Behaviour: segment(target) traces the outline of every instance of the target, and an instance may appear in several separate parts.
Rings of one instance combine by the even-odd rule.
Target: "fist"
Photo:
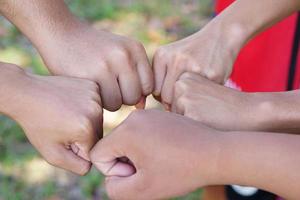
[[[232,66],[236,56],[232,51],[225,49],[224,41],[221,37],[219,38],[217,31],[212,31],[209,25],[197,33],[182,40],[160,47],[155,54],[153,60],[153,66],[155,81],[155,86],[153,95],[159,99],[165,104],[171,105],[174,95],[174,87],[175,83],[182,74],[186,72],[192,72],[205,77],[219,84],[224,84],[230,75],[232,70]]]
[[[39,49],[48,67],[53,74],[67,76],[89,79],[97,83],[100,87],[103,107],[111,111],[115,111],[119,109],[122,104],[131,105],[135,105],[145,96],[151,94],[153,87],[153,74],[144,48],[142,44],[132,39],[117,35],[104,31],[96,30],[91,27],[84,24],[80,23],[77,29],[72,32],[53,37],[50,44],[45,45]]]
[[[30,141],[47,161],[52,165],[66,169],[78,174],[82,175],[88,172],[91,165],[89,155],[89,151],[102,136],[102,111],[101,102],[98,85],[91,81],[74,78],[56,77],[44,77],[32,75],[28,75],[24,84],[24,92],[22,101],[25,105],[18,112],[15,119],[23,128],[27,136]]]
[[[259,131],[262,124],[264,115],[260,112],[257,111],[260,104],[255,94],[240,92],[217,84],[201,76],[194,73],[184,73],[175,84],[175,96],[172,105],[172,112],[180,114],[193,119],[214,128],[227,131],[234,130],[246,130]]]
[[[113,199],[162,199],[182,195],[204,185],[210,184],[215,174],[215,168],[210,166],[217,166],[216,163],[218,144],[215,139],[215,135],[220,134],[216,131],[208,128],[193,120],[177,115],[170,113],[151,110],[146,111],[138,111],[134,112],[118,127],[109,135],[97,143],[91,152],[91,158],[96,167],[106,176],[106,188],[109,196]],[[177,184],[179,180],[181,184]]]

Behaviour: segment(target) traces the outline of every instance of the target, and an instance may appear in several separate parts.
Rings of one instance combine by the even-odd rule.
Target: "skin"
[[[298,136],[286,134],[281,134],[246,132],[224,132],[212,129],[198,122],[179,115],[153,110],[137,111],[133,113],[118,127],[109,135],[97,143],[91,153],[91,158],[96,167],[106,176],[106,189],[111,199],[164,199],[185,194],[197,188],[209,185],[226,184],[252,185],[280,195],[288,199],[296,199],[300,196],[299,187],[300,174],[296,172],[300,170],[300,159],[298,155],[300,148],[300,140]]]
[[[155,54],[153,60],[153,66],[155,81],[155,86],[153,94],[155,97],[167,105],[171,105],[174,95],[173,87],[175,83],[184,72],[192,72],[203,76],[217,83],[222,84],[226,81],[231,74],[233,64],[241,48],[252,38],[265,29],[270,26],[300,9],[300,4],[299,0],[289,0],[285,1],[273,0],[239,0],[234,3],[214,19],[198,32],[188,37],[170,44],[160,47]]]
[[[25,73],[22,69],[14,65],[2,63],[0,65],[0,113],[10,117],[20,124],[29,140],[33,145],[50,164],[73,172],[80,175],[84,175],[89,171],[91,164],[89,156],[89,152],[94,145],[102,136],[102,110],[99,89],[96,83],[86,80],[75,78],[70,78],[55,76],[50,77],[33,75]]]
[[[118,110],[122,104],[131,105],[137,104],[141,100],[142,103],[145,96],[151,94],[154,85],[153,74],[143,45],[135,40],[100,30],[96,30],[89,25],[80,21],[74,16],[69,11],[63,0],[46,0],[42,1],[36,0],[0,0],[0,12],[23,32],[37,48],[48,68],[55,75],[61,75],[88,79],[96,82],[100,86],[102,99],[104,108],[113,111]]]
[[[185,72],[192,72],[205,77],[219,84],[223,84],[231,75],[233,64],[239,52],[246,43],[262,31],[300,9],[300,0],[288,0],[284,1],[276,0],[240,0],[235,2],[224,11],[216,17],[198,32],[188,37],[170,44],[160,47],[155,54],[153,60],[153,69],[155,81],[155,85],[153,94],[156,99],[163,103],[166,110],[170,110],[171,105],[174,100],[174,86],[179,77]],[[204,200],[220,200],[220,197],[213,198],[214,194],[222,192],[222,188],[211,188],[203,193],[208,197]],[[227,129],[232,129],[223,122],[223,126]],[[213,123],[210,119],[201,118],[202,121],[209,121]],[[255,125],[247,123],[249,128]],[[234,124],[235,128],[238,124]]]
[[[299,122],[300,120],[298,100],[300,95],[299,90],[288,92],[260,93],[252,93],[240,92],[214,83],[201,76],[194,73],[184,73],[175,84],[175,97],[172,103],[172,111],[203,123],[209,126],[220,130],[231,131],[239,130],[250,131],[258,131],[283,132],[299,134],[300,127]]]

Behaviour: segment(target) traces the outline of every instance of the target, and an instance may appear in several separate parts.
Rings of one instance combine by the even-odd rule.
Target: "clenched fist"
[[[235,130],[262,131],[267,130],[267,111],[264,107],[264,102],[267,102],[270,94],[260,94],[240,92],[215,83],[201,76],[194,73],[184,73],[175,84],[174,90],[175,96],[172,105],[172,112],[177,113],[201,122],[211,127],[226,131]],[[264,96],[266,99],[260,98]]]
[[[21,125],[27,136],[30,141],[48,162],[53,165],[66,169],[78,174],[82,175],[88,172],[91,165],[89,155],[89,151],[102,136],[102,110],[101,101],[97,84],[91,81],[75,78],[70,78],[54,76],[46,77],[27,74],[22,70],[12,65],[6,65],[0,68],[2,75],[1,82],[2,86],[0,89],[4,97],[0,97],[2,104],[1,108],[5,104],[1,111],[15,120]]]
[[[160,47],[155,54],[153,60],[153,66],[155,81],[155,86],[153,94],[166,104],[171,105],[174,96],[174,84],[183,73],[188,72],[192,72],[205,77],[219,84],[224,84],[230,75],[231,75],[233,64],[238,53],[239,48],[233,48],[232,43],[239,41],[231,35],[232,39],[228,39],[226,31],[217,30],[220,26],[214,24],[218,23],[214,21],[210,23],[200,31],[188,37],[170,44]],[[232,42],[233,38],[237,41]]]
[[[56,75],[61,75],[88,79],[97,82],[100,87],[103,104],[103,108],[114,111],[120,108],[122,104],[131,105],[135,105],[145,96],[151,94],[153,87],[153,74],[144,48],[142,44],[132,39],[113,34],[109,32],[97,30],[80,22],[76,27],[66,33],[65,32],[49,37],[49,41],[42,45],[37,44],[42,56],[51,72]]]
[[[98,142],[91,153],[91,158],[96,167],[106,176],[106,188],[109,196],[113,199],[137,199],[144,200],[160,199],[182,195],[204,185],[213,184],[216,170],[219,145],[217,138],[221,133],[190,119],[175,114],[152,110],[145,111],[135,111],[118,127],[109,135]]]

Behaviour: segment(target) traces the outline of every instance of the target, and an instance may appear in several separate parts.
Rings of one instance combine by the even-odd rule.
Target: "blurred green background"
[[[109,30],[115,33],[126,35],[141,41],[145,45],[150,59],[158,46],[183,38],[198,30],[210,20],[212,16],[213,5],[212,0],[107,0],[66,0],[71,10],[80,18],[87,21],[96,28]],[[79,200],[84,199],[107,199],[102,183],[103,178],[94,168],[86,177],[79,177],[60,169],[55,168],[47,164],[32,147],[26,138],[21,128],[15,123],[4,116],[0,116],[0,200],[31,199],[31,200],[48,199],[54,200],[65,199]],[[22,36],[16,28],[3,18],[0,18],[0,61],[18,64],[28,70],[43,75],[49,74],[39,55],[26,38]],[[127,107],[123,107],[120,111],[113,113],[105,112],[105,132],[107,133],[127,116],[133,108]],[[201,199],[201,190],[194,193],[177,199],[184,200],[188,200]],[[158,107],[158,104],[151,98],[147,105],[149,107]],[[179,179],[176,184],[181,184]]]

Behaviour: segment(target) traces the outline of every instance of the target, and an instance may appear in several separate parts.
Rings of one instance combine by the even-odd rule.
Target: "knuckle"
[[[51,154],[45,156],[46,160],[49,164],[57,167],[62,166],[63,162],[63,159],[62,159],[58,156]]]
[[[159,47],[155,53],[154,56],[154,58],[159,59],[163,58],[165,56],[166,52],[166,48],[163,46],[164,47]]]
[[[177,71],[181,71],[183,72],[187,70],[189,64],[189,60],[191,60],[188,55],[187,55],[183,52],[176,52],[173,56],[173,62],[172,64]]]
[[[187,93],[184,94],[180,97],[178,99],[176,103],[176,106],[180,108],[185,108],[188,104],[189,106],[190,99],[190,95]]]
[[[188,90],[190,84],[190,80],[186,79],[182,79],[178,81],[175,83],[175,90],[182,91],[184,92]]]
[[[93,117],[97,117],[102,114],[102,108],[100,104],[93,100],[92,99],[87,107],[88,109],[88,116]]]
[[[211,69],[209,70],[207,70],[205,74],[208,79],[215,82],[219,83],[222,82],[222,74],[219,72],[215,70]]]
[[[180,80],[179,80],[175,82],[175,88],[174,86],[175,90],[174,88],[175,94],[175,95],[181,92],[182,90],[182,86],[183,82]]]
[[[153,83],[147,82],[146,83],[142,83],[143,93],[144,95],[148,95],[151,94],[154,88],[154,87]]]
[[[188,92],[187,92],[183,94],[181,98],[181,102],[184,104],[188,104],[192,97],[191,96]]]
[[[132,47],[137,50],[141,50],[139,51],[144,50],[144,47],[141,42],[134,40],[132,44]]]
[[[90,83],[90,87],[92,91],[96,92],[98,94],[100,90],[99,86],[96,82],[92,81]]]
[[[129,56],[130,57],[128,52],[126,48],[124,47],[118,47],[120,48],[116,48],[113,52],[114,57],[118,58],[119,60],[124,61],[128,60]]]
[[[181,108],[184,104],[185,106],[185,99],[182,97],[178,98],[178,99],[176,103],[176,105],[179,109],[179,106]]]
[[[186,72],[182,74],[179,79],[181,80],[192,79],[193,75],[194,74],[190,72]]]
[[[91,120],[87,117],[82,117],[79,121],[77,129],[77,133],[80,135],[84,135],[84,136],[92,132],[93,132],[93,124]]]

